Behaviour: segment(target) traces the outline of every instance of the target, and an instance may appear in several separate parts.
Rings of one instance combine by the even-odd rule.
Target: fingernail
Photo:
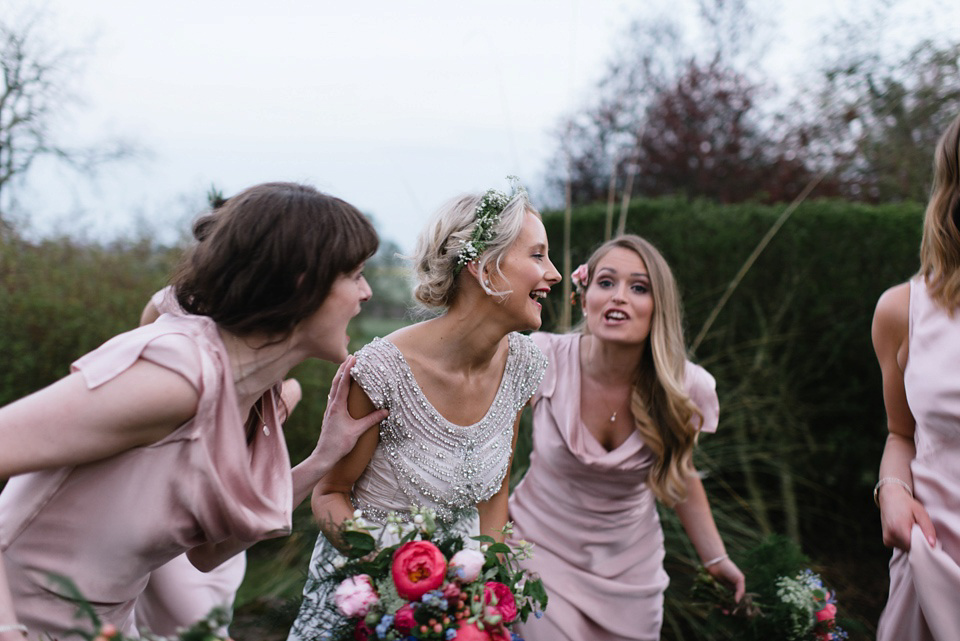
[[[933,537],[928,537],[928,539],[927,539],[930,546],[932,547],[935,545],[935,541]]]

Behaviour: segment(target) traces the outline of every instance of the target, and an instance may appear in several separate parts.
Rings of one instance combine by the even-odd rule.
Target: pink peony
[[[826,606],[816,613],[816,617],[818,622],[829,621],[834,619],[836,615],[837,609],[834,604],[828,603]]]
[[[484,602],[490,605],[502,618],[504,623],[510,623],[516,618],[517,614],[516,603],[511,590],[505,585],[499,582],[490,581],[485,583],[484,588]],[[491,604],[493,597],[496,597],[497,604]]]
[[[416,625],[412,606],[408,603],[400,608],[396,613],[393,625],[401,634],[408,634],[412,628]]]
[[[409,600],[419,600],[425,592],[439,588],[443,582],[447,567],[446,561],[441,551],[432,543],[425,541],[412,541],[401,545],[394,554],[391,571],[393,580],[399,596]]]
[[[450,560],[450,566],[456,570],[455,574],[457,578],[466,583],[469,583],[477,579],[483,567],[485,560],[485,556],[482,552],[472,549],[463,549],[456,553]]]
[[[572,283],[582,288],[586,288],[589,276],[588,264],[581,264],[570,276]]]
[[[371,578],[365,574],[360,574],[343,580],[334,592],[334,602],[340,613],[349,618],[362,617],[366,615],[372,606],[380,600],[375,590]]]

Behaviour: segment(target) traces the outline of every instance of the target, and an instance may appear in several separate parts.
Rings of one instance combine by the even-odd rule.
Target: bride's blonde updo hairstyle
[[[464,246],[474,238],[477,230],[477,214],[485,195],[481,193],[457,196],[445,204],[435,213],[419,236],[412,259],[416,283],[413,294],[416,300],[425,307],[433,309],[445,309],[451,306],[457,295],[462,277],[469,278],[469,273],[461,256]],[[521,189],[514,194],[496,217],[488,223],[490,238],[475,259],[480,274],[488,268],[503,280],[500,264],[505,254],[521,233],[526,212],[540,215],[529,202],[526,192]],[[511,292],[488,289],[481,277],[481,285],[490,294],[504,296]]]

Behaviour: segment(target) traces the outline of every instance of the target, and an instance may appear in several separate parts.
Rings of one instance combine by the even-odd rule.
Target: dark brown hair
[[[173,279],[179,303],[187,313],[208,316],[225,329],[238,334],[264,333],[276,337],[284,336],[321,306],[338,276],[353,270],[377,250],[378,240],[372,224],[359,210],[341,199],[322,193],[311,187],[292,183],[264,183],[250,188],[231,198],[213,213],[205,215],[198,241],[185,255]]]

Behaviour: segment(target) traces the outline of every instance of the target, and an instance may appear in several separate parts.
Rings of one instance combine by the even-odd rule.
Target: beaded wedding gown
[[[508,335],[509,348],[506,366],[495,398],[483,419],[468,427],[448,422],[430,403],[418,385],[408,364],[399,349],[386,339],[376,339],[356,354],[357,362],[351,372],[353,378],[363,389],[375,407],[388,409],[390,414],[379,426],[380,441],[368,466],[352,488],[351,501],[367,521],[382,524],[391,511],[404,518],[411,506],[434,508],[438,518],[468,536],[479,534],[479,519],[475,505],[492,497],[501,487],[510,463],[514,426],[517,415],[537,388],[546,368],[546,359],[529,337],[513,333]],[[325,587],[321,579],[338,553],[321,534],[315,546],[304,591],[304,601],[287,641],[311,641],[322,638],[330,626],[330,614]]]

